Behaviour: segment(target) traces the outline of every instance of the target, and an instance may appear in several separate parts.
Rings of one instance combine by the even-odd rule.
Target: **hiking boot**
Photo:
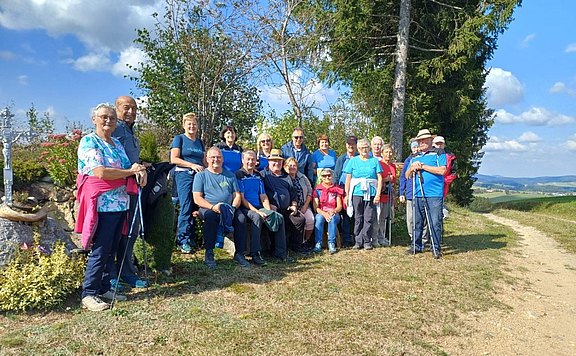
[[[442,253],[440,252],[433,254],[434,259],[440,259],[442,257]]]
[[[182,243],[184,244],[178,245],[178,249],[183,253],[188,254],[192,253],[193,251],[192,247],[187,243]]]
[[[380,245],[386,247],[390,246],[390,242],[387,238],[383,238],[380,242]]]
[[[233,258],[233,261],[239,265],[244,268],[250,268],[250,264],[245,258],[242,254],[236,253]]]
[[[260,253],[258,253],[252,256],[252,263],[259,266],[266,266],[267,264],[265,260],[261,257]]]
[[[217,267],[217,263],[216,263],[213,250],[206,250],[205,255],[204,263],[207,267],[211,269],[215,269]]]
[[[355,244],[352,248],[352,249],[357,250],[363,249],[362,248],[362,246],[358,244]]]
[[[411,248],[410,248],[405,251],[406,256],[407,255],[413,255],[421,253],[423,253],[423,251],[419,250],[415,250]]]
[[[377,248],[381,247],[381,244],[379,242],[375,241],[374,242],[373,241],[371,245],[373,248]]]
[[[320,253],[322,252],[322,248],[321,243],[316,243],[314,248],[313,248],[312,252],[316,253]]]
[[[90,295],[91,296],[86,296],[82,298],[81,305],[82,307],[91,311],[102,311],[107,309],[111,306],[107,303],[101,300],[98,296],[94,296]]]
[[[106,293],[99,295],[99,297],[110,302],[114,299],[118,302],[122,301],[126,301],[128,299],[125,295],[117,293],[116,294],[114,297],[114,291],[112,290],[108,290]]]
[[[336,246],[335,243],[328,243],[328,249],[331,255],[332,254],[333,254],[337,252]]]

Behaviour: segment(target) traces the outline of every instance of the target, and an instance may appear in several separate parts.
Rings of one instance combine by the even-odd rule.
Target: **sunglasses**
[[[301,136],[293,136],[294,139],[302,139],[305,137]]]
[[[259,141],[261,142],[259,143],[270,143],[271,141],[271,139],[264,139]]]
[[[322,175],[323,179],[324,178],[332,177],[332,175],[330,174],[326,175]]]

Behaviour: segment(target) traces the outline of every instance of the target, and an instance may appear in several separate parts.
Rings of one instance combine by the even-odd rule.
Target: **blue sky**
[[[56,122],[58,130],[63,130],[67,122],[77,121],[89,124],[90,108],[100,102],[113,101],[116,96],[135,92],[134,83],[122,77],[130,73],[125,64],[142,62],[144,56],[132,43],[136,28],[150,27],[154,21],[149,14],[162,11],[161,2],[154,0],[115,1],[109,0],[90,1],[67,0],[52,1],[38,0],[1,0],[0,5],[0,107],[11,106],[21,122],[32,102],[40,112],[47,111]],[[525,0],[523,6],[517,9],[514,21],[506,32],[499,37],[498,49],[488,65],[492,68],[487,82],[489,104],[497,113],[496,122],[489,132],[490,137],[480,173],[519,177],[576,174],[576,105],[576,33],[573,29],[573,18],[576,11],[576,1],[557,0],[537,1]],[[296,72],[291,76],[308,88],[317,107],[336,102],[338,92]],[[261,98],[271,107],[280,112],[288,101],[282,90],[263,84]]]

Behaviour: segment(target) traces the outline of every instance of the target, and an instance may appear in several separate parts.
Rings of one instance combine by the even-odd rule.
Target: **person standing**
[[[357,146],[357,136],[351,135],[346,138],[346,152],[337,158],[334,174],[334,181],[344,190],[346,179],[346,174],[342,172],[346,166],[350,159],[358,155]],[[354,246],[354,239],[352,235],[352,219],[346,212],[346,197],[343,197],[343,208],[341,211],[341,224],[342,238],[344,246],[349,247]]]
[[[268,157],[274,145],[272,138],[268,133],[263,133],[258,136],[257,143],[258,148],[257,153],[258,164],[257,169],[259,172],[262,171],[268,167]]]
[[[393,154],[392,146],[388,144],[383,144],[381,148],[380,164],[382,168],[383,184],[383,189],[380,200],[380,213],[375,220],[372,236],[372,241],[373,247],[389,246],[390,242],[387,236],[391,236],[391,230],[391,225],[389,222],[393,217],[394,187],[396,180],[396,165],[392,162]]]
[[[358,148],[360,155],[352,158],[343,171],[346,175],[345,194],[347,201],[347,207],[349,216],[354,216],[355,222],[354,230],[355,238],[355,244],[352,248],[357,250],[363,248],[367,250],[373,249],[371,242],[372,229],[376,211],[375,207],[380,201],[380,193],[382,189],[382,169],[379,161],[375,158],[370,156],[370,145],[368,139],[363,139],[358,142]]]
[[[312,184],[314,177],[311,154],[309,150],[304,143],[304,132],[302,128],[294,128],[292,135],[292,140],[283,145],[281,148],[282,155],[285,160],[290,157],[294,157],[298,163],[298,170],[308,178],[311,184]]]
[[[414,254],[423,252],[425,247],[422,241],[423,230],[425,227],[424,221],[428,221],[430,234],[431,247],[436,260],[442,256],[441,247],[443,194],[444,186],[444,175],[446,171],[446,155],[443,150],[440,150],[432,146],[433,137],[428,129],[421,129],[416,137],[419,147],[420,153],[411,159],[410,165],[405,174],[406,179],[410,177],[416,180],[415,187],[413,204],[415,204],[415,229],[411,247],[406,253]]]
[[[223,158],[223,169],[227,170],[233,173],[240,169],[242,166],[242,159],[241,155],[242,151],[242,147],[236,144],[237,139],[237,135],[236,131],[234,127],[230,125],[225,125],[222,130],[220,134],[221,142],[217,143],[215,146],[219,148],[222,152]]]
[[[134,216],[138,200],[138,196],[130,196],[130,206],[127,219],[129,224],[132,228],[132,232],[131,236],[123,236],[120,242],[116,259],[116,272],[114,278],[110,281],[115,289],[118,285],[118,279],[136,288],[144,288],[148,286],[148,282],[139,278],[137,274],[137,269],[134,265],[134,260],[133,251],[140,227],[140,222],[138,218],[134,220]],[[139,141],[134,131],[134,127],[137,114],[137,105],[135,99],[129,96],[119,96],[115,102],[115,109],[118,120],[117,124],[112,136],[118,139],[124,148],[131,163],[141,163],[145,166],[149,166],[149,164],[140,160],[140,146]],[[121,271],[120,270],[123,260],[125,261]],[[117,276],[119,270],[121,275]],[[135,225],[132,225],[133,220]]]
[[[215,269],[217,266],[214,256],[214,249],[216,245],[217,236],[219,232],[224,235],[229,232],[233,231],[232,225],[235,211],[241,204],[241,197],[237,181],[234,173],[223,169],[223,157],[220,149],[216,147],[212,147],[206,151],[207,169],[198,173],[194,181],[192,190],[194,201],[199,207],[199,216],[204,220],[203,227],[203,233],[205,248],[205,256],[204,263],[208,268]],[[250,267],[249,263],[244,256],[244,252],[246,245],[246,241],[234,240],[236,251],[232,259],[242,267]]]
[[[313,187],[322,181],[318,177],[318,170],[322,168],[329,168],[334,171],[336,163],[337,156],[335,151],[329,148],[330,146],[330,141],[328,135],[324,134],[318,135],[317,143],[319,148],[313,152],[311,158],[312,162],[312,166],[315,180],[311,183]]]
[[[177,225],[176,243],[181,252],[186,253],[191,253],[196,246],[194,241],[195,235],[194,218],[192,213],[198,210],[197,206],[194,202],[192,195],[192,189],[194,180],[197,173],[204,170],[204,145],[198,136],[198,121],[195,113],[186,113],[182,119],[182,125],[185,132],[174,137],[171,147],[170,154],[170,162],[176,165],[175,170],[175,180],[180,208]]]
[[[137,192],[134,181],[129,181],[127,178],[137,175],[142,186],[146,185],[146,168],[138,163],[131,163],[120,141],[111,136],[117,125],[117,118],[114,106],[107,104],[100,104],[92,111],[92,120],[96,131],[81,138],[78,149],[78,173],[77,184],[78,216],[76,222],[75,231],[81,233],[83,247],[90,250],[87,261],[85,274],[82,286],[82,306],[92,311],[100,311],[110,308],[109,304],[101,299],[122,301],[128,299],[123,295],[112,291],[110,280],[115,268],[115,259],[129,205],[129,185],[132,194]]]

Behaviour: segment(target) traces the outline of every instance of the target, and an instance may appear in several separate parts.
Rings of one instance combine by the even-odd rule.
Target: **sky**
[[[48,113],[55,121],[57,130],[63,132],[66,126],[78,121],[89,127],[90,109],[100,102],[113,102],[117,96],[127,94],[140,95],[133,82],[123,76],[133,74],[126,65],[142,62],[146,57],[133,44],[136,28],[152,27],[154,20],[150,14],[163,11],[162,2],[157,0],[136,0],[128,1],[106,0],[93,1],[81,0],[0,0],[0,107],[10,106],[18,122],[25,122],[25,113],[33,103],[38,111]],[[488,65],[490,69],[486,84],[488,103],[496,112],[495,123],[489,131],[490,139],[484,148],[485,154],[479,173],[515,177],[554,176],[576,174],[576,32],[573,28],[576,1],[564,0],[524,0],[524,5],[516,10],[513,21],[506,32],[499,37],[497,50]],[[338,91],[296,72],[292,74],[293,80],[300,81],[313,93],[312,97],[316,106],[323,107],[338,100]],[[288,99],[283,91],[268,85],[262,85],[260,94],[266,106],[280,112],[287,108]]]

